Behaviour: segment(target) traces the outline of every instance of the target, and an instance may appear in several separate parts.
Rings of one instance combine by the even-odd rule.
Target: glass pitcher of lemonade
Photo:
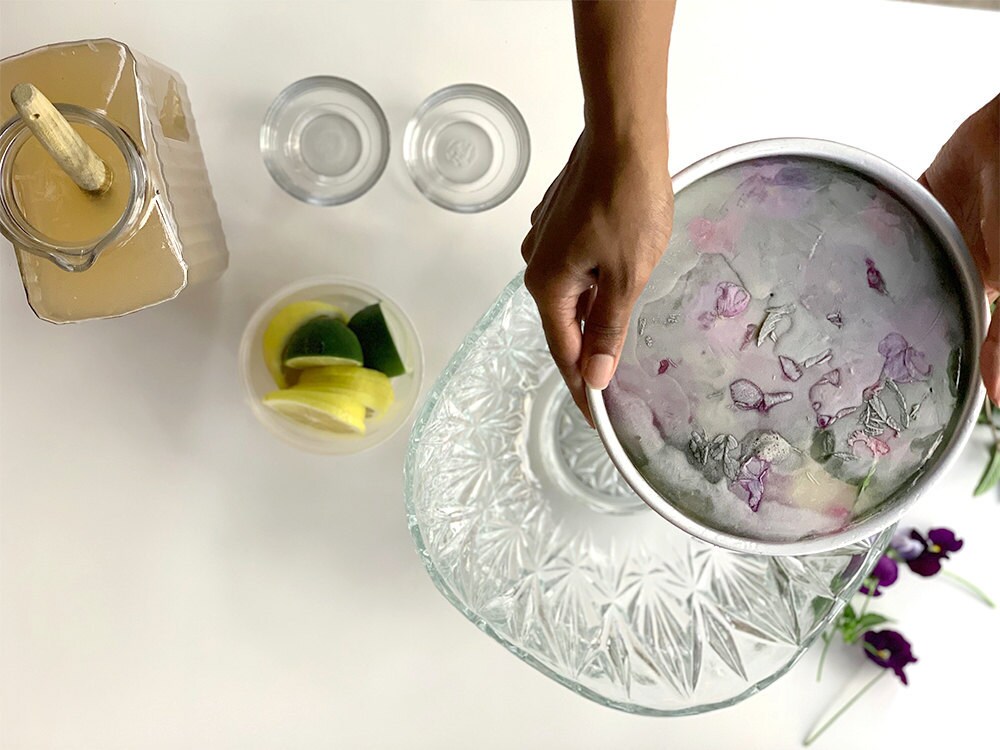
[[[28,302],[40,319],[60,323],[121,316],[171,299],[190,284],[217,278],[227,267],[228,253],[184,83],[177,74],[115,40],[103,39],[54,44],[0,60],[0,170],[0,229],[14,247]],[[81,190],[41,144],[11,101],[11,90],[20,83],[30,83],[52,102],[62,117],[107,166],[111,186],[99,195]]]

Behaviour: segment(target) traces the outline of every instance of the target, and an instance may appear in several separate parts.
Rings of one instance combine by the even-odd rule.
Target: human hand
[[[952,217],[962,234],[980,271],[989,300],[994,302],[1000,295],[1000,94],[964,122],[942,148],[919,180],[937,199]],[[1000,314],[994,314],[980,358],[981,373],[990,399],[1000,405]]]
[[[669,241],[673,214],[673,194],[667,166],[667,136],[602,143],[585,129],[571,152],[568,162],[531,215],[532,227],[522,243],[522,255],[526,263],[525,285],[536,301],[551,354],[579,408],[591,423],[584,384],[600,389],[607,387],[617,366],[633,307]]]

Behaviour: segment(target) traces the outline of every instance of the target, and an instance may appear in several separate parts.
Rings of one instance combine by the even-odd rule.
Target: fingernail
[[[595,354],[589,358],[584,369],[583,377],[588,386],[600,390],[604,390],[608,385],[614,373],[615,358],[607,354]]]

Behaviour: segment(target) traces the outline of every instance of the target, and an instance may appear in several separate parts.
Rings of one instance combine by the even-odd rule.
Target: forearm
[[[615,142],[636,141],[667,144],[666,96],[668,55],[675,0],[648,0],[629,2],[602,0],[591,2],[574,0],[573,7],[578,59],[585,101],[585,123],[593,138]]]

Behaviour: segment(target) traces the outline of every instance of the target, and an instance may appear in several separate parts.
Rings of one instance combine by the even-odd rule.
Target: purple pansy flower
[[[866,273],[868,286],[883,295],[888,295],[884,279],[882,275],[875,265],[874,261],[870,258],[865,259],[867,271]]]
[[[870,590],[871,595],[876,597],[881,595],[881,589],[891,585],[898,579],[898,566],[895,560],[888,556],[883,554],[866,579],[866,583],[862,585],[860,589],[861,593],[868,595]],[[874,585],[871,591],[868,586],[868,581]]]
[[[878,631],[869,631],[864,634],[865,654],[868,658],[881,667],[892,670],[899,678],[905,686],[908,682],[904,670],[907,665],[918,661],[913,655],[910,643],[898,632],[886,629]]]
[[[906,561],[911,571],[925,577],[933,576],[941,570],[941,560],[948,559],[949,553],[956,552],[962,548],[964,542],[956,537],[951,530],[944,528],[936,528],[929,531],[926,539],[915,530],[911,530],[910,534],[911,538],[923,544],[924,548],[922,552],[912,559]]]
[[[909,561],[915,559],[925,550],[926,546],[919,534],[914,538],[911,534],[912,529],[901,529],[896,531],[890,543],[890,547],[902,561]]]
[[[929,376],[932,369],[931,365],[927,363],[925,355],[909,345],[906,339],[898,333],[890,333],[883,338],[878,347],[878,351],[885,359],[882,376],[887,377],[899,384],[906,384],[926,380]]]
[[[756,456],[751,456],[740,466],[735,482],[731,485],[730,489],[747,503],[751,511],[756,512],[764,495],[766,479],[770,469],[771,463]]]

